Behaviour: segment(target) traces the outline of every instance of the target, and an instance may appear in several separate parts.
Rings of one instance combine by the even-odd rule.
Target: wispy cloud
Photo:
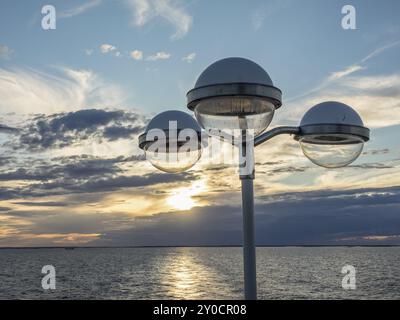
[[[361,63],[364,63],[376,56],[396,46],[400,45],[400,40],[398,41],[396,41],[383,46],[375,50],[369,54],[361,60]]]
[[[102,2],[102,0],[90,0],[80,5],[64,11],[62,11],[56,16],[59,18],[68,18],[76,16],[81,14],[100,5]]]
[[[257,31],[263,26],[264,22],[267,18],[281,10],[282,10],[288,7],[291,1],[289,0],[272,0],[274,1],[270,1],[265,5],[256,9],[252,15],[251,18],[251,23],[254,30]]]
[[[280,117],[293,120],[300,119],[306,110],[312,106],[323,101],[340,101],[354,107],[360,114],[366,126],[373,128],[377,128],[400,124],[400,84],[400,73],[385,75],[368,76],[354,75],[350,73],[326,83],[303,96],[293,98],[287,102],[288,110],[282,110]]]
[[[8,45],[0,44],[0,59],[9,59],[10,57],[13,52],[14,51],[7,46]]]
[[[94,50],[92,49],[85,49],[84,51],[87,56],[91,56],[92,55]]]
[[[360,70],[362,70],[366,68],[359,65],[352,65],[342,70],[335,72],[331,73],[331,75],[325,80],[328,82],[330,82],[338,80]]]
[[[193,18],[188,14],[180,1],[164,0],[125,0],[132,12],[134,25],[140,27],[148,23],[152,20],[159,17],[167,21],[175,28],[175,32],[170,36],[171,40],[175,40],[184,37],[189,31],[191,27]]]
[[[266,19],[267,15],[265,11],[258,11],[253,14],[251,19],[252,25],[255,31],[257,31],[261,28],[263,24],[265,19]]]
[[[187,62],[190,63],[196,58],[196,53],[193,52],[182,58],[182,60]]]
[[[314,94],[346,77],[347,77],[359,71],[366,69],[365,63],[371,59],[381,54],[390,49],[400,45],[400,40],[388,44],[376,49],[367,55],[359,61],[349,66],[348,66],[341,70],[333,72],[327,77],[321,81],[321,84],[302,94],[288,99],[285,101],[289,102]]]
[[[46,73],[31,69],[23,69],[19,68],[11,69],[0,69],[0,95],[2,98],[0,101],[0,109],[2,113],[13,112],[22,114],[45,113],[61,112],[77,110],[91,106],[96,108],[103,107],[114,107],[123,102],[122,91],[116,86],[106,82],[94,72],[89,70],[64,68],[54,68],[52,73]]]
[[[163,52],[158,52],[154,54],[147,57],[146,60],[149,61],[165,60],[170,58],[171,56],[172,55],[168,53],[161,51]]]

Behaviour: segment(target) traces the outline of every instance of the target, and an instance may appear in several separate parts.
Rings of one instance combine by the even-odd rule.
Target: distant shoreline
[[[32,247],[0,247],[0,250],[13,249],[120,249],[153,248],[241,248],[241,245],[202,245],[184,246],[173,245],[169,246],[54,246]],[[275,248],[302,247],[306,248],[331,247],[386,247],[400,247],[400,245],[257,245],[258,248]]]

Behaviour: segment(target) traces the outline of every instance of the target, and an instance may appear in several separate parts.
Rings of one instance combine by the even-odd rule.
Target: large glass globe
[[[139,145],[145,152],[146,157],[151,163],[155,167],[165,172],[172,173],[184,172],[194,166],[201,156],[201,128],[193,117],[186,113],[179,111],[171,110],[159,114],[151,120],[146,129],[146,133],[139,137],[140,142]]]
[[[300,124],[300,133],[294,138],[300,142],[301,148],[305,156],[317,165],[328,168],[337,168],[347,166],[357,159],[363,150],[364,142],[369,141],[369,129],[365,127],[361,118],[357,112],[349,106],[340,102],[334,101],[326,101],[318,104],[309,109],[303,117]]]
[[[193,135],[189,135],[185,141],[179,141],[175,138],[171,137],[157,139],[155,143],[144,149],[146,157],[155,168],[168,173],[177,173],[186,171],[193,167],[197,163],[201,156],[202,152],[197,136]]]
[[[209,132],[215,132],[220,131],[232,134],[240,134],[240,130],[247,130],[256,136],[263,132],[270,124],[274,115],[275,107],[270,101],[261,98],[253,97],[229,96],[231,97],[215,97],[201,101],[195,108],[195,115],[201,126]]]
[[[364,142],[361,138],[354,136],[335,134],[328,135],[317,135],[305,136],[299,139],[302,150],[305,156],[315,164],[327,168],[337,168],[347,166],[357,159],[363,150]]]
[[[196,82],[194,88],[187,93],[188,108],[195,113],[196,119],[209,135],[214,135],[226,139],[236,138],[236,142],[240,141],[253,139],[262,133],[270,124],[274,115],[274,111],[282,105],[282,91],[276,88],[267,72],[258,64],[250,60],[237,57],[231,57],[214,62],[201,73]]]

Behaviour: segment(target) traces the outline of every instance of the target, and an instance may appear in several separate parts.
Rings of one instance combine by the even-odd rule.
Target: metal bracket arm
[[[295,134],[295,135],[300,133],[300,127],[282,126],[270,130],[260,135],[254,139],[254,146],[257,146],[265,142],[278,135],[285,134]]]

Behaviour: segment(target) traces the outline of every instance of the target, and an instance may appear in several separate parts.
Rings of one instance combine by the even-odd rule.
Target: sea
[[[238,247],[153,247],[151,248],[76,248],[72,249],[58,248],[15,249],[0,249],[0,299],[180,299],[243,299],[243,270],[242,249]],[[400,247],[257,247],[257,279],[259,299],[400,299]]]

